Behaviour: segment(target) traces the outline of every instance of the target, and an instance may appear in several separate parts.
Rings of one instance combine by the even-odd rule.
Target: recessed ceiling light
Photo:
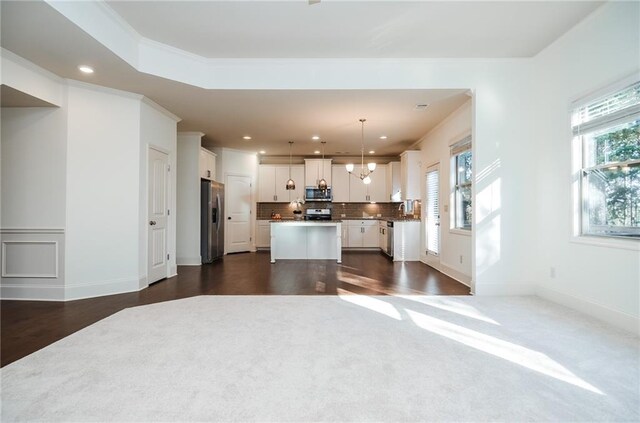
[[[90,67],[85,65],[81,65],[77,68],[82,72],[88,74],[90,74],[94,72],[94,70]]]
[[[320,154],[320,151],[316,150],[315,149],[314,154]]]
[[[370,150],[369,153],[370,154],[375,154],[375,151],[374,150]]]
[[[266,154],[266,151],[262,150],[258,152],[261,154]]]
[[[319,140],[320,138],[319,136],[315,135],[313,137],[312,135],[312,140]]]
[[[378,137],[383,140],[387,139],[387,136],[385,135],[381,135],[383,136]]]
[[[253,138],[250,136],[243,136],[243,139],[246,140],[250,140]]]

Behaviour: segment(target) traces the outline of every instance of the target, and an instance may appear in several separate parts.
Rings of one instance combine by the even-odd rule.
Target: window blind
[[[471,135],[470,135],[450,146],[451,153],[451,157],[460,153],[471,149],[471,139],[472,141]]]
[[[572,129],[574,136],[590,132],[605,125],[609,125],[624,121],[630,117],[640,113],[640,80],[613,94],[606,95],[574,109],[572,113]]]
[[[439,254],[440,226],[439,199],[439,170],[434,170],[427,173],[427,220],[427,252],[437,255]]]

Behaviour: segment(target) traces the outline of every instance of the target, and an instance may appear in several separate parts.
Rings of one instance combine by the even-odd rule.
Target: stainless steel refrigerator
[[[224,184],[219,183],[206,180],[201,180],[201,258],[203,263],[210,263],[217,259],[222,257],[224,253]]]

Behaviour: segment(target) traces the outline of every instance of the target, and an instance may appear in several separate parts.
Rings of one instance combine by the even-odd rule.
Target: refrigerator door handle
[[[220,210],[220,198],[219,193],[216,193],[216,211]],[[222,219],[217,219],[216,222],[216,230],[219,231],[220,229],[220,220]]]

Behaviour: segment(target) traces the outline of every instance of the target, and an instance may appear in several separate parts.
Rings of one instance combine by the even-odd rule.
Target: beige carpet
[[[2,369],[2,421],[459,421],[640,421],[639,339],[576,312],[533,297],[374,297],[347,295],[304,297],[296,296],[204,296],[128,309],[114,315]]]

